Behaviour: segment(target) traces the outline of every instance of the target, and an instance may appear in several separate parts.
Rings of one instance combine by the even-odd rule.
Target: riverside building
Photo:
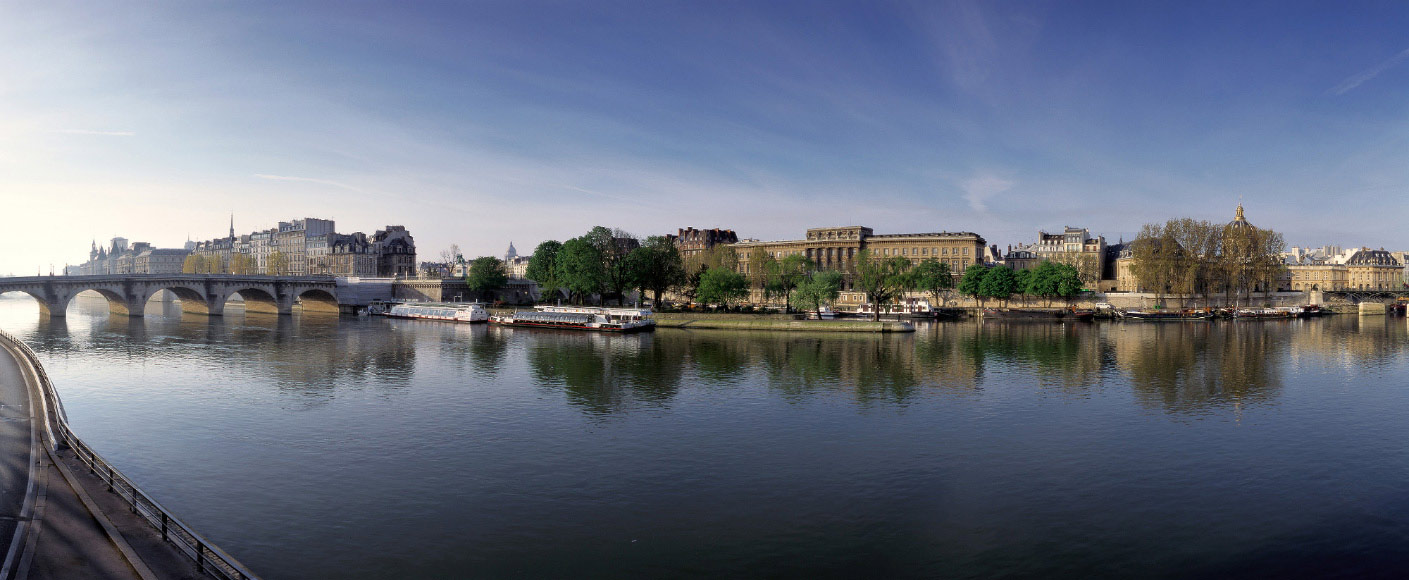
[[[749,275],[757,266],[752,263],[756,257],[769,257],[779,260],[790,255],[802,255],[821,268],[839,270],[845,274],[844,288],[850,290],[857,253],[868,249],[876,258],[902,257],[916,263],[929,259],[934,259],[949,265],[957,279],[968,266],[981,262],[986,242],[980,235],[970,232],[945,232],[894,234],[875,234],[872,228],[861,226],[807,229],[805,240],[767,241],[747,240],[732,244],[737,255],[739,273]]]

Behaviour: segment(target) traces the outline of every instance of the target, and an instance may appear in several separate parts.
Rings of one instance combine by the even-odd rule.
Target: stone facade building
[[[737,234],[731,230],[718,228],[703,230],[688,227],[679,229],[677,235],[667,235],[676,245],[683,260],[688,261],[698,258],[701,254],[717,245],[735,244],[739,242]]]
[[[142,274],[177,273],[185,271],[188,255],[203,258],[203,269],[211,269],[218,273],[282,275],[318,275],[372,277],[415,276],[415,247],[413,238],[405,227],[393,225],[370,236],[359,232],[347,235],[335,233],[335,221],[311,218],[279,222],[277,227],[236,236],[232,219],[227,236],[203,241],[188,241],[185,250],[157,249],[146,243],[139,242],[129,247],[126,238],[114,238],[111,248],[100,248],[94,243],[88,262],[74,269],[84,275],[121,273]]]
[[[1293,253],[1286,257],[1286,267],[1290,274],[1290,289],[1294,291],[1393,290],[1405,289],[1404,264],[1389,251],[1360,248],[1327,257],[1317,254],[1305,254]]]
[[[806,240],[766,241],[746,240],[733,244],[738,260],[738,273],[749,275],[755,266],[750,263],[757,250],[778,260],[790,255],[802,255],[822,268],[839,270],[847,274],[844,289],[851,289],[851,275],[854,271],[856,256],[861,250],[868,250],[877,258],[903,257],[914,263],[933,258],[949,265],[956,278],[969,266],[981,262],[986,242],[981,236],[971,232],[945,232],[902,234],[874,234],[872,228],[860,226],[807,229]]]
[[[1088,229],[1066,226],[1061,233],[1049,233],[1039,230],[1037,240],[1032,244],[1009,246],[1007,254],[1003,255],[1005,264],[1014,269],[1024,269],[1034,267],[1045,261],[1070,265],[1076,268],[1084,283],[1095,286],[1103,277],[1103,273],[1107,270],[1107,245],[1103,236],[1092,237]]]
[[[189,252],[183,249],[157,249],[145,242],[128,243],[126,238],[114,237],[108,247],[99,247],[93,242],[88,261],[70,270],[80,275],[136,274],[159,273],[178,273],[181,269],[181,264]],[[174,271],[171,264],[174,259],[175,263]]]

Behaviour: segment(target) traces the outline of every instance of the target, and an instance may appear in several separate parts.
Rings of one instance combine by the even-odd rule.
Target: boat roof
[[[569,306],[536,306],[538,312],[551,312],[627,316],[648,316],[652,314],[652,309],[621,308],[585,307]]]

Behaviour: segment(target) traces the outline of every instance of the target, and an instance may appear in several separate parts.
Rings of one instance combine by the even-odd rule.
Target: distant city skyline
[[[423,7],[307,2],[143,6],[17,2],[0,9],[0,197],[7,219],[0,274],[57,271],[86,257],[90,241],[120,236],[166,248],[225,235],[232,210],[240,234],[296,217],[322,217],[368,229],[401,223],[414,232],[423,261],[455,242],[467,257],[502,254],[510,240],[526,255],[543,239],[566,239],[601,224],[645,236],[715,226],[763,240],[795,239],[808,227],[869,226],[878,233],[971,230],[997,246],[1031,242],[1039,231],[1081,226],[1111,241],[1132,237],[1142,224],[1180,216],[1227,222],[1240,201],[1252,223],[1283,232],[1289,245],[1409,248],[1403,229],[1409,162],[1409,6],[1401,4],[1187,3],[1157,6],[1116,3],[596,3],[579,5],[522,2]]]

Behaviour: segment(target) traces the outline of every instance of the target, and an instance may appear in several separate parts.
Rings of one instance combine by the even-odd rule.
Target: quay
[[[62,404],[33,351],[21,341],[0,330],[0,548],[5,554],[0,570],[0,580],[136,579],[147,580],[178,578],[254,579],[258,577],[176,518],[81,441],[68,426]]]

